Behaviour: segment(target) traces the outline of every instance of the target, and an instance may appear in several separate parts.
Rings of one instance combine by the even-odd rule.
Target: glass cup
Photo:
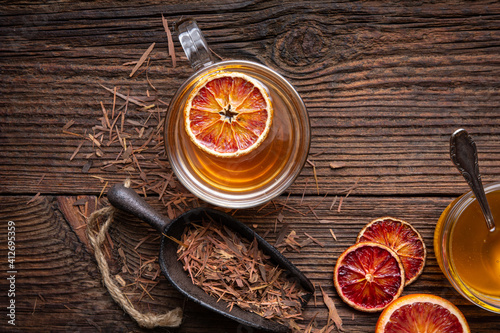
[[[472,192],[468,192],[456,199],[444,210],[437,223],[434,236],[434,249],[438,263],[445,276],[456,290],[467,299],[479,307],[500,314],[500,182],[496,182],[485,187],[486,194],[496,225],[496,230],[492,232],[489,231],[479,205]]]
[[[217,206],[229,208],[250,208],[266,202],[279,195],[289,187],[300,173],[307,158],[310,145],[310,124],[306,108],[298,93],[286,79],[268,67],[253,62],[240,60],[214,61],[204,38],[195,21],[182,21],[177,27],[180,42],[189,61],[196,72],[182,84],[175,94],[169,106],[165,124],[165,141],[166,151],[172,168],[179,180],[189,191],[205,201]],[[273,121],[267,137],[254,151],[239,157],[217,157],[204,152],[192,143],[184,127],[184,108],[190,94],[197,82],[209,75],[223,72],[235,72],[245,74],[260,82],[266,89],[274,109]]]

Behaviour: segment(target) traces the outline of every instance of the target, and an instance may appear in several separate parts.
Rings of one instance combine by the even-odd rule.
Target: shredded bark
[[[340,213],[341,211],[342,204],[344,199],[344,197],[341,197],[339,201],[338,208],[337,207],[337,212]]]
[[[123,278],[118,274],[117,275],[116,273],[115,278],[119,284],[120,284],[122,288],[126,286],[127,284]]]
[[[359,182],[360,178],[358,178],[352,186],[348,189],[346,194],[344,198],[347,198],[357,186]]]
[[[127,96],[118,92],[116,92],[116,96],[122,98],[123,100],[127,100],[134,104],[139,105],[137,106],[147,107],[148,105],[133,97]],[[101,87],[108,91],[112,93],[114,93],[114,90],[104,86],[101,84],[99,84]],[[109,127],[109,124],[108,125]]]
[[[96,122],[90,131],[85,130],[83,134],[70,132],[66,130],[72,122],[67,122],[62,133],[86,139],[79,142],[75,150],[69,158],[72,161],[78,161],[84,158],[88,160],[83,164],[81,171],[103,183],[110,182],[116,182],[116,175],[131,179],[133,188],[139,189],[147,196],[152,192],[159,195],[159,199],[169,210],[169,217],[174,218],[186,209],[192,207],[192,203],[198,200],[182,186],[178,186],[178,181],[171,172],[170,176],[164,172],[171,167],[165,157],[163,130],[166,108],[160,108],[157,103],[159,99],[156,92],[149,91],[147,85],[143,94],[132,91],[126,87],[126,94],[120,93],[120,87],[116,86],[109,88],[101,84],[100,86],[110,93],[110,101],[99,101],[99,113],[96,117]],[[80,153],[85,147],[93,150],[80,158]],[[107,184],[102,187],[100,197],[104,194]],[[111,174],[111,178],[101,173]]]
[[[26,206],[27,205],[35,201],[41,194],[39,191],[35,196],[33,196],[30,200],[26,202]]]
[[[37,303],[37,298],[35,298],[35,300],[33,308],[32,315],[34,314],[36,309]]]
[[[218,58],[223,61],[226,60],[226,59],[215,52],[214,53],[213,49],[209,48],[209,49],[211,52],[212,53]]]
[[[306,179],[306,180],[303,191],[301,199],[299,206],[300,206],[304,203],[303,202],[305,196],[305,192],[308,184],[308,179]]]
[[[283,240],[276,244],[276,248],[277,248],[282,252],[283,252],[287,249],[289,249],[295,252],[300,252],[302,246],[307,245],[307,244],[300,243],[297,241],[299,237],[296,232],[295,230],[291,230],[286,237],[283,238]],[[286,231],[290,230],[287,227]]]
[[[43,174],[39,180],[36,185],[40,185],[41,183],[44,179],[46,175],[47,174]]]
[[[176,65],[176,59],[174,45],[171,32],[169,28],[167,19],[162,15],[162,23],[165,31],[167,35],[168,48],[168,52],[172,60],[172,65],[175,69]]]
[[[337,169],[344,168],[346,166],[345,163],[341,162],[331,162],[329,166],[330,166],[331,169]]]
[[[319,245],[319,246],[324,247],[324,244],[312,236],[305,232],[304,231],[304,235],[305,235],[309,238],[314,242]]]
[[[337,202],[338,196],[336,195],[333,200],[329,210],[332,210],[336,202]]]
[[[132,70],[129,76],[131,78],[142,65],[148,57],[155,45],[155,43],[152,43],[149,47],[143,54],[135,66]]]
[[[330,232],[335,241],[337,241],[337,238],[332,229],[329,229]]]
[[[302,309],[301,298],[308,293],[296,282],[286,278],[286,272],[270,262],[269,258],[259,249],[256,239],[250,242],[225,226],[221,227],[213,222],[202,221],[198,224],[195,224],[184,233],[180,242],[184,244],[178,246],[178,258],[183,264],[186,271],[194,283],[199,286],[207,293],[228,303],[228,308],[232,309],[235,305],[245,310],[256,313],[265,318],[293,326],[296,320],[302,320]]]
[[[307,161],[313,168],[313,174],[316,184],[317,193],[319,196],[320,191],[319,190],[319,186],[317,174],[316,170],[316,166],[315,165],[311,160],[307,159]]]
[[[68,135],[70,135],[78,137],[85,138],[85,135],[80,134],[64,130],[61,132]]]
[[[76,122],[72,119],[70,120],[64,125],[62,129],[65,130],[67,130]]]
[[[320,289],[322,293],[323,299],[323,300],[329,311],[328,318],[328,322],[327,326],[329,326],[332,321],[338,331],[343,331],[342,323],[342,319],[340,317],[338,313],[335,305],[332,298],[326,294],[321,286],[320,285]]]

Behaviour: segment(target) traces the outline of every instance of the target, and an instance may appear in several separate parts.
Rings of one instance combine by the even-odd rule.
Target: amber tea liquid
[[[255,150],[243,156],[227,158],[213,156],[201,150],[192,143],[185,131],[181,131],[181,140],[185,143],[184,153],[196,175],[212,186],[229,191],[249,191],[264,185],[271,180],[282,171],[291,155],[293,146],[293,125],[288,116],[287,105],[275,90],[268,90],[274,110],[274,116],[270,131],[264,142]]]
[[[217,197],[229,202],[233,199],[251,201],[254,196],[257,201],[268,191],[275,191],[272,186],[278,186],[289,181],[293,174],[297,175],[305,162],[309,148],[309,121],[301,100],[290,97],[291,93],[288,89],[294,89],[281,81],[273,78],[263,66],[257,67],[247,62],[230,61],[224,62],[203,71],[181,88],[169,109],[166,126],[166,144],[172,166],[176,169],[176,174],[184,184],[189,184],[190,190],[196,192],[199,188],[205,195],[217,192]],[[197,82],[206,75],[210,75],[216,72],[239,72],[250,76],[257,80],[266,88],[274,110],[273,120],[268,135],[258,148],[248,154],[238,157],[217,157],[203,151],[190,141],[184,127],[184,117],[183,110],[188,97]],[[296,110],[302,110],[303,115]]]

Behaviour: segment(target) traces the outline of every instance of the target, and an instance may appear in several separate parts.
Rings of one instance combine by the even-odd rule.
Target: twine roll
[[[157,327],[179,327],[182,321],[182,309],[178,307],[164,314],[142,313],[135,309],[122,292],[120,287],[116,285],[111,276],[108,264],[101,247],[106,237],[106,232],[113,221],[116,210],[113,206],[109,206],[94,212],[88,217],[87,236],[93,248],[96,260],[102,276],[104,284],[112,297],[122,308],[130,316],[142,327],[150,329]],[[99,226],[99,219],[106,216],[106,221],[102,225],[99,231],[94,230]]]

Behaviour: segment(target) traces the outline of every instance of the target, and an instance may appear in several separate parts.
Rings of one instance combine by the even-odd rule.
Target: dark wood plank
[[[73,201],[77,198],[61,197],[56,201],[49,197],[42,197],[27,205],[28,197],[8,197],[3,198],[0,216],[16,223],[16,328],[20,331],[44,331],[48,326],[54,331],[80,330],[86,332],[97,331],[142,331],[113,301],[101,283],[101,277],[90,250],[77,235],[77,229],[61,214],[61,206],[68,201]],[[340,211],[330,209],[332,197],[328,197],[320,204],[314,199],[307,199],[301,203],[299,199],[281,199],[274,201],[278,208],[286,202],[299,211],[282,210],[283,222],[275,222],[279,213],[274,211],[274,205],[270,205],[259,212],[237,211],[235,216],[274,243],[280,230],[286,225],[297,233],[299,242],[306,240],[305,232],[322,242],[324,247],[311,243],[297,252],[288,248],[283,253],[308,276],[317,287],[321,286],[333,299],[344,322],[344,327],[350,332],[372,332],[379,314],[366,314],[350,308],[341,301],[333,288],[332,277],[333,268],[340,253],[354,242],[357,234],[364,224],[375,218],[388,215],[400,217],[410,222],[421,232],[428,250],[428,257],[424,273],[415,283],[405,288],[404,294],[429,292],[451,300],[464,312],[473,332],[490,332],[500,327],[500,318],[492,313],[480,310],[463,299],[449,284],[439,269],[434,255],[432,242],[435,223],[440,213],[449,202],[450,198],[419,197],[411,198],[369,198],[349,197],[344,201]],[[119,274],[125,278],[133,277],[145,259],[156,258],[159,250],[159,240],[155,231],[143,223],[121,212],[109,231],[113,249],[108,246],[111,255],[109,259],[112,274]],[[184,300],[161,275],[157,278],[158,283],[150,292],[154,299],[143,296],[137,307],[162,312],[177,306],[185,307],[184,322],[178,332],[210,332],[225,328],[229,331],[238,331],[238,325]],[[316,301],[311,300],[304,313],[306,322],[315,316],[318,327],[326,324],[327,310],[318,291]],[[126,265],[132,273],[123,272],[123,258],[119,253],[120,247],[127,258]],[[147,199],[153,206],[165,213],[165,208],[155,199]],[[5,258],[8,252],[3,244],[0,249],[0,257]],[[0,270],[5,272],[9,269],[3,259],[0,263]],[[7,290],[7,280],[1,279],[0,284],[3,290]],[[3,305],[8,301],[6,294],[1,294],[0,301]],[[155,260],[148,274],[156,271],[158,266]],[[335,242],[328,229],[333,229],[337,238]],[[314,210],[320,221],[311,212],[309,207],[317,206]],[[0,233],[5,236],[8,229],[2,228]],[[330,223],[319,223],[327,218]],[[74,206],[75,213],[80,208]]]
[[[74,331],[81,327],[89,331],[102,321],[117,323],[117,328],[130,329],[135,325],[121,321],[123,315],[120,308],[111,303],[111,299],[100,283],[98,272],[90,254],[77,239],[64,219],[54,209],[52,198],[42,197],[27,205],[28,197],[7,197],[2,199],[1,216],[15,222],[16,247],[15,252],[15,297],[7,299],[6,292],[0,296],[2,304],[6,304],[11,299],[15,299],[16,309],[15,326],[8,325],[6,321],[2,321],[1,325],[5,330],[14,331],[42,331],[49,327],[59,331]],[[9,270],[6,259],[8,253],[4,241],[1,248],[1,262],[2,272]],[[1,282],[3,290],[8,290],[5,277]],[[6,237],[6,224],[0,233]]]
[[[96,175],[112,181],[121,181],[127,174],[106,173],[98,168],[103,161],[114,158],[120,149],[117,145],[106,147],[104,158],[91,157],[94,166],[89,173],[81,172],[87,161],[84,156],[93,150],[87,141],[73,161],[68,160],[82,139],[62,134],[61,129],[70,119],[75,121],[71,131],[83,134],[99,123],[101,101],[110,108],[113,96],[97,85],[116,86],[144,96],[149,87],[144,72],[131,79],[127,78],[131,68],[123,63],[137,60],[151,43],[157,42],[147,76],[157,89],[156,95],[168,104],[176,88],[192,73],[176,40],[175,47],[179,60],[177,68],[172,68],[160,14],[164,13],[171,24],[182,17],[196,17],[214,51],[224,57],[249,59],[267,64],[291,80],[303,97],[308,108],[312,127],[311,158],[316,164],[321,193],[337,193],[358,177],[361,185],[357,193],[365,195],[458,194],[466,189],[448,159],[448,137],[456,128],[466,127],[477,139],[485,180],[499,179],[500,121],[497,110],[500,103],[498,73],[498,49],[500,6],[496,3],[451,1],[444,4],[398,2],[318,2],[297,4],[293,2],[232,2],[228,5],[204,0],[190,6],[175,2],[159,6],[153,3],[115,5],[109,1],[75,4],[58,1],[50,4],[22,7],[11,3],[2,10],[1,41],[6,47],[1,51],[2,77],[0,87],[2,163],[0,167],[0,189],[5,193],[41,192],[46,193],[99,193],[103,185],[89,175]],[[297,195],[312,175],[312,168],[306,166],[291,191]],[[328,164],[333,161],[346,163],[342,170],[331,170]],[[130,113],[131,119],[143,119],[144,115],[134,111]],[[306,194],[315,194],[312,188]]]

